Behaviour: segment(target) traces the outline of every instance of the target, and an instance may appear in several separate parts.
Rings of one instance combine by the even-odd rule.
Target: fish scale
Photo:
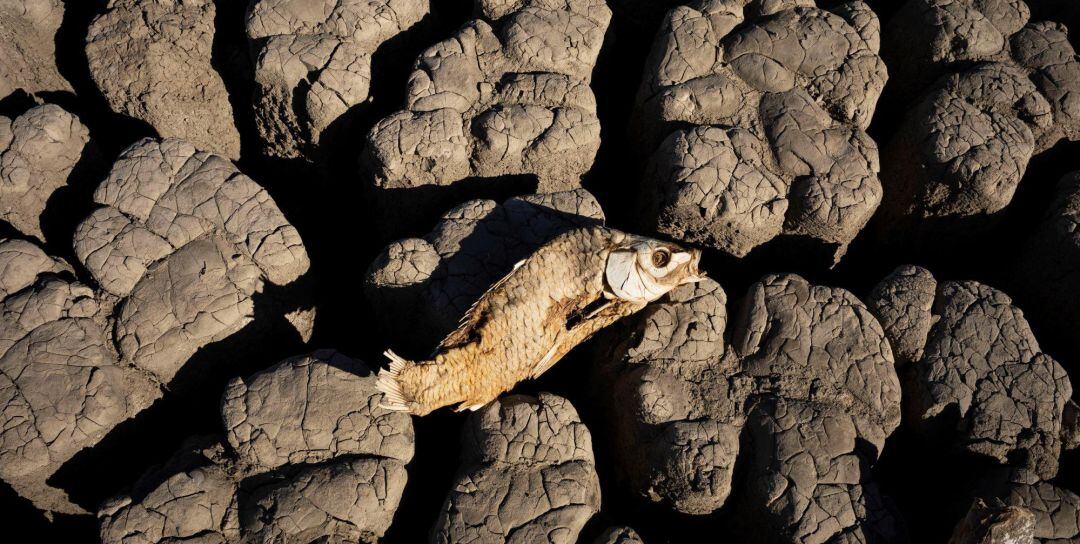
[[[512,271],[490,287],[468,311],[459,327],[445,338],[429,361],[407,361],[387,350],[391,366],[379,374],[378,386],[385,394],[383,406],[422,415],[441,407],[457,404],[459,409],[477,409],[513,388],[520,381],[536,377],[560,359],[575,346],[602,328],[643,308],[651,300],[615,298],[606,282],[606,273],[612,253],[636,251],[644,244],[682,253],[688,253],[670,244],[639,237],[604,227],[595,226],[572,230],[555,238],[514,267]],[[691,263],[680,277],[666,278],[671,284],[664,292],[679,284],[697,280],[697,251],[683,261]],[[595,315],[580,315],[594,304],[601,304]]]

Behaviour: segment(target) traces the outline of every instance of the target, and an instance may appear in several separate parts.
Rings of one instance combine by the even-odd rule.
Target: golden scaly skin
[[[388,406],[422,416],[441,407],[458,404],[458,409],[482,407],[523,380],[540,375],[575,346],[600,329],[644,308],[648,301],[605,298],[605,268],[610,252],[636,237],[605,227],[588,227],[567,232],[542,247],[496,284],[468,311],[460,327],[445,338],[430,361],[400,362],[403,366],[388,377],[400,390],[399,406]],[[696,259],[692,268],[696,274]]]

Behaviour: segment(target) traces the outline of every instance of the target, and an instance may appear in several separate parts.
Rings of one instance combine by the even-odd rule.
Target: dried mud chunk
[[[773,541],[802,543],[821,542],[887,542],[897,540],[897,529],[866,469],[865,461],[857,451],[857,425],[853,417],[839,410],[817,406],[808,402],[780,400],[761,405],[749,419],[748,425],[754,453],[750,462],[748,499],[752,516],[760,517],[760,526],[774,528],[779,534],[772,537]]]
[[[122,371],[112,365],[100,327],[89,319],[58,319],[33,328],[22,339],[8,346],[0,362],[3,374],[6,420],[16,427],[4,429],[4,476],[18,477],[48,465],[54,458],[68,458],[84,446],[92,445],[106,433],[108,423],[122,419],[127,413],[126,393],[123,389]]]
[[[215,3],[211,0],[110,0],[107,11],[91,23],[86,42],[86,52],[91,75],[113,110],[144,121],[154,128],[161,136],[182,138],[227,157],[237,159],[240,154],[240,136],[233,122],[233,111],[224,82],[212,64],[212,52],[215,30]]]
[[[253,542],[311,542],[322,538],[352,542],[376,542],[390,526],[407,480],[406,466],[414,452],[414,433],[409,415],[379,408],[382,396],[375,387],[375,377],[365,364],[327,349],[303,356],[290,358],[269,369],[242,380],[232,380],[226,393],[222,411],[228,442],[249,471],[266,474],[251,479],[242,495],[240,521],[245,538]]]
[[[107,502],[100,511],[102,541],[108,543],[244,543],[377,542],[389,527],[398,507],[407,478],[405,467],[413,455],[414,437],[410,416],[378,408],[383,396],[375,386],[375,376],[363,363],[327,349],[291,358],[257,374],[230,382],[223,401],[224,440],[201,438],[187,444],[165,464],[137,481],[132,492]]]
[[[224,158],[197,150],[193,145],[175,139],[147,140],[138,142],[125,150],[94,194],[94,201],[102,205],[77,227],[74,252],[106,292],[120,297],[116,328],[117,343],[123,356],[168,383],[194,352],[241,329],[254,318],[253,294],[261,292],[266,281],[281,286],[294,282],[307,271],[310,262],[296,229],[287,221],[268,193]]]
[[[409,415],[398,412],[390,412],[379,407],[380,396],[374,386],[371,371],[361,363],[332,351],[319,351],[307,356],[293,358],[244,380],[234,378],[226,392],[222,412],[229,444],[240,458],[255,466],[275,468],[288,464],[319,462],[346,455],[364,454],[397,459],[403,463],[412,458],[414,438]]]
[[[241,501],[241,522],[245,538],[253,542],[308,543],[324,538],[345,542],[376,542],[390,526],[407,479],[403,463],[397,460],[377,458],[344,458],[322,465],[305,466],[281,480],[256,489]]]
[[[150,404],[161,393],[156,384],[136,370],[118,363],[99,304],[92,289],[69,280],[71,268],[45,254],[36,246],[26,241],[0,241],[0,296],[0,406],[0,477],[42,510],[77,514],[83,509],[71,503],[64,492],[46,484],[47,479],[67,460],[84,448],[96,445],[110,430]]]
[[[552,394],[542,394],[537,398],[518,396],[504,397],[471,416],[462,439],[462,467],[433,530],[433,542],[496,542],[519,543],[543,541],[558,543],[575,543],[581,528],[600,508],[600,491],[589,433],[568,401]]]
[[[492,283],[510,271],[513,265],[556,236],[570,229],[603,221],[603,213],[594,197],[582,189],[578,190],[513,198],[499,205],[490,200],[469,201],[445,213],[433,230],[422,238],[409,238],[390,244],[370,265],[365,280],[365,290],[368,297],[382,313],[386,328],[394,337],[411,346],[433,346],[447,333],[454,329],[460,316]]]
[[[1039,347],[1021,312],[1001,293],[975,283],[950,283],[940,286],[935,313],[941,317],[928,339],[925,357],[916,368],[917,388],[913,397],[915,412],[922,420],[934,416],[950,405],[955,405],[966,420],[959,438],[967,449],[993,457],[1004,463],[1012,451],[1019,450],[1028,452],[1027,464],[1043,478],[1056,475],[1061,417],[1066,402],[1071,396],[1071,386],[1062,366],[1046,355],[1038,352]]]
[[[97,515],[100,519],[100,536],[102,544],[166,544],[179,543],[202,544],[222,544],[238,542],[240,537],[237,517],[236,484],[225,470],[213,465],[178,472],[140,498],[122,497],[108,501]]]
[[[388,233],[399,234],[388,222],[407,214],[409,220],[424,220],[453,202],[491,193],[552,192],[579,189],[582,175],[591,168],[601,139],[595,99],[588,84],[612,13],[604,3],[596,0],[553,1],[531,0],[519,2],[480,2],[477,19],[464,26],[454,37],[434,45],[420,55],[409,78],[405,108],[379,121],[368,135],[363,160],[374,173],[373,193],[386,213]],[[534,188],[520,187],[514,176],[535,179]]]
[[[894,345],[925,345],[920,357],[912,359],[905,373],[905,410],[912,425],[927,430],[936,427],[935,421],[943,417],[950,428],[955,419],[955,443],[958,448],[993,459],[1016,468],[1036,479],[1048,479],[1056,475],[1065,430],[1064,413],[1073,389],[1062,366],[1043,352],[1022,313],[1003,292],[973,281],[937,283],[927,270],[904,266],[874,289],[870,305],[887,322],[894,315],[910,315],[912,308],[925,308],[929,293],[934,293],[929,315],[924,313],[915,320],[918,326],[885,328]],[[925,331],[924,341],[915,338],[920,331]],[[907,283],[904,289],[894,288]]]
[[[911,230],[928,230],[962,238],[994,224],[994,214],[1009,205],[1031,159],[1063,139],[1074,140],[1080,136],[1080,60],[1068,39],[1066,27],[1055,22],[1030,22],[1029,6],[1020,0],[982,1],[909,0],[887,28],[885,51],[893,56],[897,97],[913,97],[899,129],[883,151],[886,195],[881,225],[898,239]]]
[[[901,266],[876,285],[867,300],[867,306],[878,319],[891,343],[894,355],[898,363],[905,365],[921,360],[929,332],[935,321],[932,310],[936,295],[937,281],[928,270],[914,266]]]
[[[1034,537],[1042,544],[1063,544],[1076,541],[1080,536],[1080,497],[1070,491],[1046,482],[1041,482],[1031,485],[1013,485],[1002,498],[1006,505],[1025,508],[1035,514],[1035,524]]]
[[[6,1],[0,8],[0,98],[6,97],[18,88],[32,95],[44,91],[72,91],[71,85],[58,73],[55,50],[56,36],[64,16],[64,7],[61,0]]]
[[[116,326],[116,337],[121,353],[140,367],[152,372],[163,382],[168,382],[200,347],[222,339],[239,330],[254,319],[254,306],[250,296],[262,287],[258,269],[244,254],[233,254],[234,248],[219,239],[200,239],[186,245],[155,266],[149,268],[120,308]]]
[[[677,511],[692,514],[705,514],[721,508],[732,491],[732,477],[740,445],[739,436],[746,417],[741,407],[748,393],[749,381],[738,376],[736,359],[725,337],[727,326],[726,295],[719,285],[708,279],[695,285],[678,288],[634,318],[616,324],[611,332],[603,332],[594,382],[612,390],[612,399],[606,409],[613,419],[611,441],[639,446],[616,450],[617,467],[628,488],[651,501],[668,504]]]
[[[255,0],[247,15],[246,32],[255,52],[255,110],[256,126],[267,154],[277,157],[297,157],[307,154],[322,141],[329,128],[353,107],[366,101],[370,87],[372,55],[380,45],[416,25],[429,11],[429,2],[422,0],[350,0],[335,2],[328,0],[300,3],[289,0]]]
[[[795,275],[767,276],[749,290],[730,327],[725,292],[710,280],[680,288],[603,336],[593,383],[613,391],[605,407],[612,421],[611,441],[638,446],[615,449],[618,469],[631,491],[687,514],[708,514],[735,500],[751,531],[768,526],[775,540],[786,542],[860,542],[894,538],[901,532],[866,471],[900,421],[900,387],[884,332],[862,303],[845,290],[812,285]],[[752,475],[735,479],[736,466],[744,466]]]
[[[908,116],[887,153],[886,164],[897,164],[893,186],[895,198],[888,203],[908,215],[927,218],[989,214],[1003,209],[1011,200],[1028,162],[1036,149],[1036,136],[1026,119],[1045,119],[1049,114],[1049,105],[1022,71],[1004,64],[988,64],[960,74],[947,77],[918,104]],[[1021,111],[1011,111],[998,104],[1017,104]],[[907,156],[906,165],[899,163],[903,155]]]
[[[53,192],[67,184],[69,175],[80,160],[89,141],[89,131],[75,116],[54,105],[43,105],[32,108],[15,119],[0,116],[0,219],[8,222],[20,232],[44,240],[40,221],[47,202]]]
[[[62,272],[73,272],[68,264],[59,259],[48,256],[43,250],[32,242],[14,239],[0,240],[0,301],[34,284],[40,274],[58,274]]]
[[[380,121],[371,134],[372,140],[368,146],[383,170],[390,172],[411,172],[412,175],[401,176],[400,184],[408,188],[418,188],[427,185],[441,186],[447,185],[453,180],[467,177],[469,173],[467,128],[454,110],[442,109],[429,112],[416,113],[405,111],[394,114]]]
[[[650,155],[641,198],[644,226],[677,238],[713,247],[739,257],[781,235],[805,236],[835,248],[838,257],[871,217],[881,200],[877,146],[865,133],[888,74],[878,54],[878,23],[875,15],[863,2],[851,2],[830,10],[818,9],[812,2],[752,4],[734,7],[723,2],[707,1],[673,8],[664,19],[647,64],[646,77],[639,90],[636,117],[640,147]]]
[[[737,254],[746,254],[753,248],[779,235],[782,231],[788,204],[789,183],[780,176],[763,160],[766,143],[747,131],[738,128],[726,130],[714,127],[696,127],[690,130],[673,132],[660,145],[650,169],[650,175],[661,182],[649,187],[656,192],[649,198],[658,205],[657,226],[660,231],[708,245],[724,247]]]
[[[759,394],[829,404],[845,410],[852,417],[860,438],[869,442],[880,455],[886,437],[900,424],[900,384],[894,368],[892,353],[884,331],[863,303],[846,290],[812,285],[795,275],[770,275],[752,287],[743,302],[743,313],[732,335],[733,345],[740,355],[742,368],[751,376],[763,382]]]

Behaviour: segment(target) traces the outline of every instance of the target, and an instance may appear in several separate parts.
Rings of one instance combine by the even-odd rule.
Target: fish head
[[[631,237],[627,241],[613,248],[608,254],[604,274],[605,292],[608,297],[637,302],[651,303],[679,285],[701,281],[705,276],[699,270],[701,251],[696,249],[686,249],[668,242],[642,237]]]

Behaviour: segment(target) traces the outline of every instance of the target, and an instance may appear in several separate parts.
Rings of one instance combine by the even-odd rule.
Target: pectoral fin
[[[564,352],[560,349],[560,342],[557,341],[541,359],[534,365],[530,374],[530,379],[535,379],[552,367],[561,357]]]
[[[614,300],[603,298],[601,298],[585,309],[587,312],[584,317],[584,321],[587,321],[596,317],[615,304]]]
[[[590,336],[596,330],[611,321],[605,318],[603,323],[595,322],[596,318],[611,315],[616,306],[626,302],[602,296],[598,296],[569,315],[565,324],[565,330],[559,333],[555,342],[545,355],[532,367],[530,378],[535,379],[548,370],[572,349],[579,342]]]
[[[466,401],[459,404],[454,410],[456,412],[461,412],[466,410],[471,411],[475,411],[480,409],[488,404],[488,402],[475,403],[469,404],[470,401]]]
[[[581,306],[567,317],[565,327],[566,331],[572,331],[599,315],[617,302],[615,300],[604,297],[599,297]]]

